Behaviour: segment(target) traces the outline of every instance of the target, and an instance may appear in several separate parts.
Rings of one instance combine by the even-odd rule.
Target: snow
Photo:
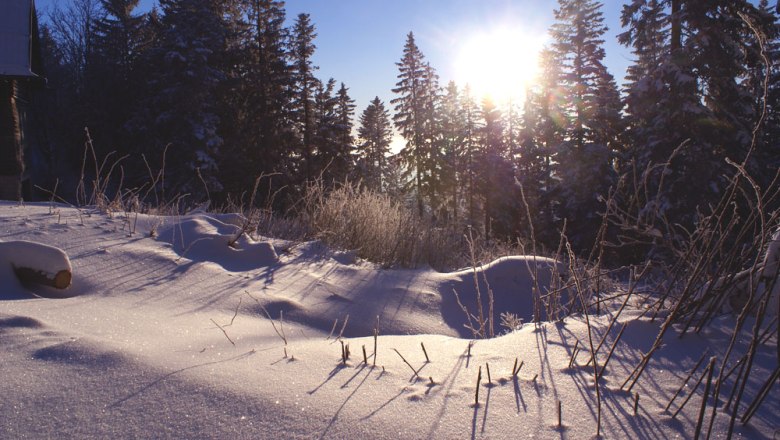
[[[62,283],[60,288],[69,286],[72,269],[68,256],[60,249],[45,244],[22,240],[10,241],[5,242],[0,239],[0,283],[9,285],[9,289],[20,290],[20,286],[16,272],[22,270],[34,273],[36,277],[55,284]]]
[[[243,235],[230,247],[243,222],[239,216],[199,214],[177,217],[140,216],[133,234],[128,219],[59,206],[52,212],[50,205],[0,203],[0,240],[43,243],[61,250],[70,258],[74,277],[66,298],[50,298],[49,287],[17,284],[12,273],[0,273],[0,371],[0,438],[545,438],[593,438],[596,431],[595,388],[587,350],[580,352],[572,368],[567,367],[576,341],[587,347],[588,329],[582,316],[536,326],[530,324],[494,339],[473,341],[463,325],[466,319],[454,299],[453,288],[473,308],[474,271],[440,273],[430,270],[387,270],[326,247],[321,242],[293,243]],[[601,382],[603,438],[691,438],[696,424],[702,387],[675,419],[662,410],[703,352],[720,357],[728,344],[735,318],[724,314],[701,333],[680,338],[672,331],[631,393],[621,390],[622,382],[654,340],[660,326],[633,308],[623,312],[608,334],[605,346],[611,345],[623,323],[628,324]],[[487,281],[496,298],[496,316],[507,308],[527,317],[534,272],[541,289],[548,289],[554,262],[532,257],[509,257],[479,268],[477,278]],[[780,400],[775,388],[747,426],[736,423],[736,437],[763,439],[778,435]],[[777,364],[775,336],[757,352],[746,394],[757,389]],[[614,308],[591,318],[596,342],[604,335]],[[721,414],[716,420],[712,438],[724,438],[729,419]],[[483,370],[478,405],[473,405],[478,368]],[[516,380],[510,376],[515,357],[524,363]],[[349,344],[351,355],[346,364],[341,362],[341,343]],[[378,317],[379,329],[375,367],[373,331]],[[638,415],[633,414],[634,391],[640,394]],[[735,350],[743,353],[749,340],[745,334]],[[558,401],[562,402],[562,427],[557,426]],[[729,396],[733,383],[725,382],[722,395]],[[368,364],[363,363],[362,346],[367,350]],[[424,344],[430,359],[427,363],[420,343]],[[417,370],[415,374],[395,350]]]
[[[20,240],[7,242],[0,241],[0,261],[7,261],[13,266],[18,267],[33,268],[40,271],[52,278],[60,271],[66,271],[71,272],[72,268],[69,260],[67,256],[62,250],[55,247],[40,243]]]

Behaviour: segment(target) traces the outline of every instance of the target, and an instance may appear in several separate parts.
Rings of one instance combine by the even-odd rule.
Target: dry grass
[[[351,184],[345,184],[329,191],[320,181],[309,185],[299,207],[297,224],[304,224],[310,237],[321,239],[332,247],[355,251],[357,256],[386,266],[415,267],[426,265],[439,269],[452,267],[457,258],[453,258],[453,249],[458,249],[460,238],[450,230],[435,227],[388,196]]]

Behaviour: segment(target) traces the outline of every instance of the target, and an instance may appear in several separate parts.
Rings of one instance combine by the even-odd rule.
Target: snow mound
[[[565,306],[569,303],[568,290],[559,288],[563,283],[560,277],[566,273],[565,265],[548,258],[529,256],[512,256],[498,259],[489,264],[480,266],[475,269],[466,269],[452,274],[452,279],[442,285],[443,306],[445,319],[458,321],[448,323],[454,328],[463,328],[467,318],[462,311],[454,313],[453,309],[460,310],[459,300],[473,316],[478,316],[477,287],[478,284],[484,316],[488,320],[489,310],[489,289],[493,293],[493,318],[496,323],[500,323],[500,314],[505,313],[512,313],[526,322],[533,320],[534,310],[534,295],[537,288],[545,304],[554,300]],[[544,305],[540,305],[543,320],[555,320],[558,316],[547,316]],[[466,336],[468,331],[464,328],[461,333]],[[475,276],[479,282],[475,284]]]
[[[72,278],[72,266],[66,253],[59,248],[31,241],[18,240],[18,241],[0,242],[0,283],[4,288],[2,293],[9,295],[19,294],[24,291],[20,279],[26,282],[46,285],[60,289],[64,289],[70,286]]]
[[[193,261],[215,263],[228,271],[235,272],[246,271],[276,264],[279,260],[273,245],[269,242],[262,241],[256,242],[245,234],[241,234],[241,227],[237,225],[238,221],[234,216],[218,218],[214,216],[198,214],[185,217],[180,221],[161,228],[157,239],[172,245],[174,251],[181,256]]]

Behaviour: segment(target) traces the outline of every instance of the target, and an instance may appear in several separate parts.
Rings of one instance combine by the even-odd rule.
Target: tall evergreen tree
[[[271,179],[262,179],[257,198],[262,198],[291,183],[287,176],[295,174],[289,152],[294,146],[292,131],[290,127],[291,70],[288,64],[287,44],[289,33],[285,25],[286,14],[283,1],[271,0],[241,0],[246,22],[242,31],[237,55],[231,64],[235,70],[230,102],[232,106],[229,137],[226,141],[231,149],[230,156],[232,160],[225,160],[222,165],[225,182],[234,193],[245,191],[252,186],[255,178],[262,174],[281,173]],[[284,198],[275,198],[277,204]],[[259,203],[267,203],[267,200],[258,200]]]
[[[461,96],[461,107],[463,115],[463,129],[462,133],[463,139],[462,151],[460,157],[458,173],[461,177],[462,183],[465,193],[468,225],[476,227],[477,223],[477,213],[479,171],[477,166],[479,162],[480,119],[480,110],[471,92],[471,88],[467,84]]]
[[[505,140],[505,128],[503,122],[503,116],[493,100],[489,97],[484,97],[482,103],[481,114],[483,123],[480,132],[480,150],[478,156],[477,174],[478,178],[477,186],[482,194],[483,208],[483,224],[485,240],[498,236],[502,238],[511,238],[516,231],[516,218],[514,214],[518,199],[514,183],[514,172],[512,164],[508,156],[508,149]]]
[[[523,187],[532,216],[531,221],[535,226],[535,233],[541,241],[551,244],[559,238],[554,226],[556,211],[558,204],[554,197],[554,191],[557,181],[554,171],[554,164],[558,162],[555,156],[559,146],[563,143],[568,125],[564,110],[564,96],[561,85],[561,66],[554,51],[545,48],[540,55],[541,78],[537,86],[529,90],[524,108],[524,126],[523,143],[519,168],[520,173],[518,179]]]
[[[565,95],[566,111],[571,120],[567,136],[576,147],[581,147],[587,142],[593,140],[593,120],[597,110],[597,98],[606,78],[611,78],[607,72],[603,62],[605,56],[603,36],[607,29],[603,22],[602,4],[593,0],[559,0],[559,7],[555,11],[556,23],[551,27],[552,47],[561,68],[560,84]]]
[[[150,41],[146,26],[146,14],[133,14],[139,0],[102,0],[101,4],[105,14],[94,25],[93,47],[86,70],[85,98],[88,103],[86,124],[89,128],[100,156],[104,156],[110,151],[118,150],[123,155],[132,152],[132,147],[127,142],[124,125],[131,118],[131,111],[137,107],[137,100],[141,93],[140,86],[141,77],[138,73],[138,58],[148,47]]]
[[[220,119],[214,92],[225,78],[221,56],[225,50],[227,27],[224,21],[222,3],[214,0],[160,0],[163,13],[162,30],[156,45],[147,52],[142,62],[159,67],[150,72],[146,85],[146,96],[134,117],[133,128],[153,149],[147,157],[159,157],[166,145],[170,145],[170,156],[184,165],[174,164],[166,174],[166,184],[179,191],[200,195],[223,190],[218,177],[218,160],[223,140],[219,132]]]
[[[300,170],[305,181],[309,181],[315,177],[316,169],[315,161],[316,147],[314,139],[316,126],[315,113],[313,109],[314,103],[314,96],[318,87],[318,81],[314,75],[314,71],[318,69],[313,63],[312,58],[316,48],[314,41],[317,35],[308,14],[303,13],[298,15],[291,32],[290,48],[289,52],[293,74],[293,90],[294,94],[292,115],[298,140],[302,164]]]
[[[449,206],[442,209],[442,215],[443,219],[451,218],[453,222],[457,222],[459,216],[460,202],[461,168],[460,163],[462,159],[464,143],[464,127],[465,123],[463,110],[461,106],[461,97],[457,85],[451,80],[447,86],[442,100],[438,119],[440,136],[438,140],[441,154],[439,178],[439,193],[444,202],[448,201]]]
[[[388,158],[390,151],[390,145],[392,137],[392,127],[389,113],[380,99],[375,97],[360,116],[360,126],[358,130],[358,135],[360,142],[357,149],[359,175],[368,187],[374,190],[382,192],[387,189],[386,177],[388,173]]]
[[[680,0],[637,0],[623,8],[622,23],[627,30],[619,36],[622,43],[633,47],[637,61],[631,68],[632,80],[627,90],[626,102],[632,148],[628,151],[639,171],[652,171],[647,179],[649,189],[656,190],[661,179],[661,168],[651,166],[673,160],[663,170],[664,185],[659,194],[649,194],[647,212],[659,212],[689,227],[697,220],[697,207],[717,201],[726,182],[723,176],[731,173],[724,162],[726,157],[739,162],[745,159],[750,141],[750,133],[756,117],[749,92],[742,80],[749,37],[752,33],[740,15],[757,18],[757,8],[744,0],[700,2]]]
[[[348,93],[346,86],[342,83],[338,91],[334,92],[336,83],[335,79],[330,79],[324,86],[320,84],[315,97],[313,109],[316,121],[315,133],[312,144],[315,148],[315,159],[313,163],[313,170],[324,178],[326,183],[341,182],[349,175],[353,167],[352,153],[353,143],[351,132],[352,124],[351,120],[354,113],[354,104]]]
[[[401,61],[396,63],[399,69],[398,82],[392,92],[400,96],[390,101],[395,107],[394,123],[406,141],[406,146],[398,153],[414,191],[419,215],[424,214],[424,198],[431,195],[431,164],[434,122],[434,113],[437,91],[437,79],[431,66],[424,61],[424,56],[416,44],[413,33],[410,32],[407,37]]]
[[[346,178],[354,169],[354,156],[355,142],[352,133],[353,123],[353,119],[355,112],[355,101],[349,95],[349,90],[344,83],[341,83],[336,95],[336,99],[334,129],[334,149],[331,153],[334,159],[333,170],[333,178],[340,181]]]
[[[604,65],[603,36],[607,29],[603,22],[602,3],[592,0],[559,0],[559,7],[555,12],[556,23],[551,27],[552,49],[556,60],[560,62],[560,87],[566,97],[564,111],[570,119],[565,141],[558,145],[554,174],[559,181],[554,193],[560,204],[557,214],[560,219],[569,219],[569,238],[580,251],[586,250],[593,242],[598,226],[596,219],[598,215],[599,197],[605,195],[616,179],[611,148],[617,148],[619,135],[622,130],[621,115],[621,103],[615,82]]]

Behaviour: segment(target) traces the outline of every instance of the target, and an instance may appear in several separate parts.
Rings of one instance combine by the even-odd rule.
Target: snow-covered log
[[[60,289],[64,289],[71,285],[72,277],[72,266],[66,253],[61,249],[43,244],[27,241],[10,241],[8,242],[0,242],[0,265],[9,265],[20,280],[47,285]]]

